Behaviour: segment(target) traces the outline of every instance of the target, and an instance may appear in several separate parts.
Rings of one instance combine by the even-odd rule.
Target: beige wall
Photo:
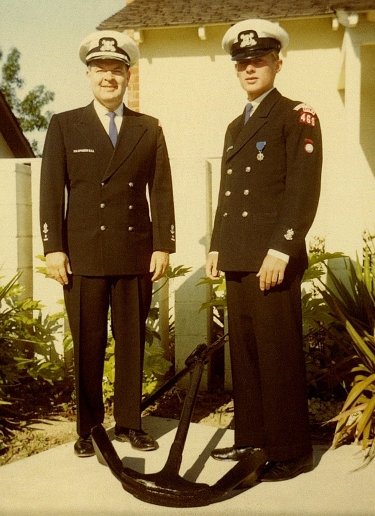
[[[140,99],[141,109],[160,118],[166,134],[171,156],[192,155],[205,157],[220,155],[226,125],[243,109],[246,98],[238,83],[234,69],[234,64],[221,49],[221,39],[228,26],[206,27],[207,41],[200,41],[195,28],[153,30],[144,33],[144,41],[140,46],[141,53],[140,72]],[[282,93],[291,98],[300,99],[314,106],[322,118],[331,119],[326,111],[339,110],[342,104],[337,88],[340,65],[340,50],[344,31],[332,32],[330,18],[319,20],[286,22],[282,24],[290,34],[291,43],[284,61],[284,67],[277,79],[276,85]],[[327,86],[330,91],[330,98],[327,98]]]
[[[233,65],[220,50],[220,41],[224,28],[216,27],[207,27],[207,41],[200,41],[195,28],[174,29],[163,29],[146,32],[140,48],[142,58],[140,64],[140,109],[159,118],[166,134],[170,154],[172,158],[199,156],[204,157],[220,155],[225,128],[227,124],[238,112],[242,105],[243,96],[239,90],[233,71]]]
[[[358,43],[362,39],[366,46],[360,45],[356,70],[359,74],[358,80],[362,83],[357,91],[350,85],[344,90],[338,88],[343,66],[345,29],[340,25],[338,32],[332,30],[331,17],[318,19],[286,21],[281,23],[289,33],[291,42],[284,60],[283,68],[275,84],[284,95],[311,104],[319,115],[322,126],[324,146],[324,161],[322,203],[313,230],[324,236],[332,247],[342,246],[349,240],[343,235],[351,212],[347,210],[347,201],[359,225],[352,230],[359,233],[373,218],[372,198],[367,194],[373,189],[373,174],[375,159],[374,147],[371,143],[373,138],[375,100],[372,94],[374,78],[374,47],[369,44],[371,37],[367,35],[375,26],[361,18],[357,28],[345,30],[353,35]],[[245,96],[237,83],[233,64],[221,49],[221,39],[228,26],[206,27],[206,41],[199,40],[196,28],[158,29],[143,32],[144,40],[141,44],[140,79],[140,109],[160,118],[165,133],[171,158],[177,160],[220,157],[226,125],[244,108]],[[359,113],[361,117],[360,134],[352,136],[354,122],[350,109],[352,97],[360,94]],[[192,189],[185,192],[185,201],[195,202],[195,192],[199,185],[193,181]],[[334,222],[343,228],[339,231],[332,224],[335,213],[343,220]],[[175,186],[179,188],[180,177],[175,172]],[[349,72],[349,82],[355,80],[352,68]],[[353,252],[354,240],[347,251]],[[356,191],[356,199],[351,196]]]
[[[140,78],[140,110],[160,118],[167,139],[174,181],[177,227],[177,252],[172,259],[174,265],[192,266],[192,273],[172,283],[176,328],[176,363],[180,369],[189,351],[198,343],[207,341],[207,314],[198,310],[207,297],[206,288],[196,285],[204,274],[204,265],[216,202],[222,146],[226,125],[242,111],[246,97],[237,82],[233,64],[221,49],[221,40],[227,26],[206,28],[207,39],[201,42],[195,29],[171,29],[146,31],[141,45]],[[289,21],[282,24],[290,34],[291,43],[276,85],[284,95],[311,104],[319,115],[323,129],[324,159],[322,194],[318,213],[310,234],[325,237],[329,251],[343,250],[353,256],[361,246],[362,229],[374,230],[375,212],[375,152],[373,143],[375,128],[375,24],[361,21],[356,28],[332,31],[330,18],[317,20]],[[38,225],[38,191],[40,160],[31,160],[32,168],[22,166],[23,160],[0,160],[2,183],[0,201],[3,229],[0,236],[0,276],[7,268],[7,275],[23,266],[35,298],[43,301],[50,313],[60,308],[56,303],[62,296],[59,286],[34,272],[40,262],[34,261],[33,275],[26,258],[42,253]],[[31,244],[27,213],[31,208],[33,224],[33,239]],[[0,136],[0,156],[7,150]],[[19,220],[23,221],[23,233],[19,233]]]
[[[61,302],[63,295],[61,286],[56,282],[46,278],[36,270],[44,264],[36,256],[43,255],[43,251],[39,228],[39,183],[41,159],[27,159],[0,159],[0,174],[1,180],[0,203],[1,226],[0,237],[0,284],[4,285],[18,272],[22,273],[19,282],[24,288],[24,297],[32,297],[43,305],[45,314],[52,314],[62,311]],[[62,331],[56,337],[58,342],[62,342]]]
[[[246,98],[237,81],[233,63],[221,48],[221,38],[229,26],[206,27],[206,40],[199,40],[197,28],[156,29],[143,32],[143,41],[140,45],[140,110],[158,117],[165,132],[172,164],[176,202],[177,232],[177,252],[173,259],[175,264],[192,265],[192,274],[184,279],[176,282],[176,341],[181,343],[182,354],[178,360],[187,355],[185,351],[206,338],[206,316],[198,311],[206,294],[202,287],[195,286],[204,273],[203,269],[210,231],[210,222],[205,215],[211,201],[215,210],[220,158],[225,130],[228,123],[242,111]],[[374,189],[375,153],[373,143],[375,102],[374,95],[374,43],[372,36],[375,25],[361,17],[358,26],[352,29],[346,29],[340,25],[337,31],[332,30],[332,18],[284,21],[280,24],[289,32],[291,42],[284,58],[283,68],[276,80],[277,87],[285,96],[311,104],[318,114],[322,125],[324,152],[324,163],[321,201],[316,219],[308,237],[317,236],[325,237],[328,251],[344,251],[353,256],[362,243],[361,234],[364,229],[375,229]],[[207,170],[207,161],[213,165],[211,178]],[[212,179],[213,191],[209,191],[207,183]]]
[[[23,272],[19,282],[25,287],[25,296],[31,296],[33,292],[33,257],[32,242],[33,238],[32,217],[31,182],[31,169],[29,165],[10,159],[0,159],[0,166],[1,187],[0,200],[1,227],[0,236],[0,276],[8,281],[17,272]]]
[[[362,185],[361,192],[361,199],[362,211],[364,215],[371,214],[373,215],[372,219],[373,223],[375,219],[374,209],[375,201],[375,183],[374,179],[375,173],[375,73],[375,39],[373,45],[363,45],[361,48],[361,60],[362,64],[361,77],[361,94],[360,117],[359,140],[361,155],[363,158],[363,165],[361,168],[363,171],[363,177],[359,176]]]

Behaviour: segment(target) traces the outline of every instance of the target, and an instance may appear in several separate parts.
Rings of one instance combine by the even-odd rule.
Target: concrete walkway
[[[260,484],[229,499],[203,507],[187,508],[174,508],[152,505],[137,499],[123,489],[122,485],[111,473],[109,469],[98,462],[96,457],[81,459],[74,456],[72,443],[68,443],[0,468],[0,515],[5,516],[59,516],[72,515],[87,516],[148,515],[157,516],[173,514],[196,515],[235,515],[330,516],[375,516],[375,460],[366,468],[355,471],[362,464],[363,454],[357,446],[345,446],[333,451],[323,446],[315,446],[314,453],[316,466],[313,471],[284,482]],[[216,446],[229,446],[233,444],[233,431],[199,424],[191,424],[185,446],[180,474],[191,481],[200,481],[212,485],[232,467],[234,463],[218,462],[209,457],[209,453]],[[144,428],[157,438],[160,446],[156,452],[135,452],[127,443],[112,442],[125,466],[147,473],[160,471],[166,461],[178,421],[147,416],[144,420]]]

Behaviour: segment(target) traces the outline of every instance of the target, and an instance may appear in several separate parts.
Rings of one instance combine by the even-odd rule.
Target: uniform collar
[[[252,114],[253,114],[260,104],[265,98],[269,93],[275,89],[275,87],[273,87],[255,99],[248,102],[249,103],[251,103],[253,107],[252,110]]]
[[[93,100],[94,108],[96,112],[99,117],[100,118],[107,114],[109,111],[106,107],[101,104],[95,99]],[[117,116],[122,117],[124,108],[123,104],[121,103],[119,107],[113,112],[115,112]]]

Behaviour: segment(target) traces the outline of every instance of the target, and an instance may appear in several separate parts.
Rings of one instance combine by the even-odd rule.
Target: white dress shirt
[[[110,118],[106,115],[110,111],[106,107],[101,104],[95,99],[94,102],[94,107],[97,114],[105,130],[109,135],[109,128]],[[123,103],[114,111],[116,113],[116,117],[114,119],[117,129],[119,134],[123,118]]]

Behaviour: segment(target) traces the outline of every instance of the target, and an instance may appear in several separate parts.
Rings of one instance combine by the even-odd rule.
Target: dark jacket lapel
[[[101,148],[105,147],[110,152],[113,148],[108,135],[105,130],[99,118],[96,113],[93,102],[80,110],[80,116],[76,122],[76,127],[82,134],[86,138],[87,142],[95,148]]]
[[[113,147],[108,135],[96,113],[93,102],[79,111],[79,115],[75,121],[75,127],[79,132],[87,143],[87,147],[94,150],[95,154],[95,169],[98,171],[103,171],[107,169],[108,165],[112,158],[113,152]]]
[[[113,175],[113,174],[129,156],[133,151],[147,129],[138,113],[130,110],[124,106],[124,116],[116,147],[113,152],[112,158],[102,179],[106,180]]]
[[[243,117],[242,115],[233,121],[227,130],[232,134],[233,142],[233,147],[228,151],[227,158],[228,160],[239,151],[259,130],[263,126],[268,122],[268,117],[275,103],[281,98],[281,94],[274,88],[261,103],[249,120],[244,126],[243,121]]]
[[[123,120],[119,134],[116,148],[114,149],[108,135],[96,113],[93,102],[80,110],[80,115],[76,121],[76,127],[85,139],[89,147],[95,150],[98,170],[104,171],[101,178],[102,180],[106,180],[113,175],[113,174],[130,155],[140,140],[147,129],[143,123],[139,114],[130,110],[124,106],[124,115]]]

